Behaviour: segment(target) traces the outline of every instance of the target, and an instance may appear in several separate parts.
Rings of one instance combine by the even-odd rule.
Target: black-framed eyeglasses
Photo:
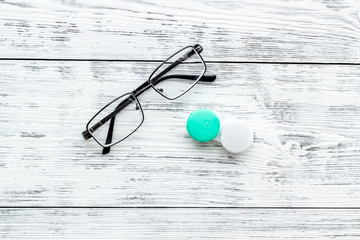
[[[206,65],[200,54],[204,49],[198,44],[192,46],[188,46],[181,49],[167,59],[161,64],[155,70],[150,76],[148,80],[131,92],[121,95],[106,105],[90,119],[86,126],[86,130],[82,132],[82,136],[87,140],[93,138],[99,145],[103,147],[103,154],[107,154],[110,150],[110,147],[123,141],[137,130],[144,121],[144,114],[140,102],[137,97],[151,87],[162,96],[170,100],[177,99],[196,85],[198,81],[212,82],[216,79],[216,75],[205,75],[206,69]]]

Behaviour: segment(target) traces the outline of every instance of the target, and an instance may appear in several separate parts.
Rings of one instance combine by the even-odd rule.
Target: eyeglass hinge
[[[200,44],[196,44],[193,46],[198,53],[201,53],[203,50],[202,46]]]
[[[92,136],[87,130],[84,130],[82,133],[83,138],[86,140],[90,139]]]

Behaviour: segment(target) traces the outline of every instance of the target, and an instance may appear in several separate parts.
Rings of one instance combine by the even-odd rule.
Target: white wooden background
[[[249,0],[120,1],[60,1],[0,0],[0,238],[5,239],[286,239],[360,239],[360,4],[358,0],[253,1]],[[178,100],[168,101],[152,90],[139,97],[145,112],[145,123],[133,136],[111,150],[110,154],[103,156],[96,142],[83,140],[80,134],[89,118],[101,107],[115,97],[136,87],[145,80],[160,61],[179,48],[199,42],[204,48],[203,57],[208,63],[208,72],[219,76],[214,83],[202,83]],[[229,155],[218,143],[196,143],[185,132],[186,115],[198,108],[209,108],[247,120],[255,132],[255,142],[245,154]]]

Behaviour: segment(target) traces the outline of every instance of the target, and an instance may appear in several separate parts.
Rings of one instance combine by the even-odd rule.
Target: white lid
[[[244,121],[239,120],[234,118],[232,118],[227,121],[226,122],[221,130],[220,136],[220,140],[222,144],[223,147],[228,151],[232,153],[240,153],[248,149],[253,141],[253,133],[251,129],[248,124]]]

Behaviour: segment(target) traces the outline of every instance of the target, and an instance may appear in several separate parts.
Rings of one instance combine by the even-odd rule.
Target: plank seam
[[[0,209],[247,209],[251,210],[252,209],[256,210],[257,209],[262,210],[260,209],[289,210],[360,210],[360,207],[221,207],[209,206],[199,207],[191,206],[187,207],[177,206],[123,206],[0,206]]]
[[[101,62],[132,62],[155,63],[160,63],[164,61],[159,60],[134,59],[126,60],[128,59],[80,59],[58,58],[0,58],[0,61],[52,61],[75,62],[84,62],[88,61]],[[225,63],[242,64],[270,64],[299,65],[353,65],[358,66],[360,63],[352,62],[299,62],[277,61],[213,61],[209,60],[211,61],[206,61],[206,63]]]

